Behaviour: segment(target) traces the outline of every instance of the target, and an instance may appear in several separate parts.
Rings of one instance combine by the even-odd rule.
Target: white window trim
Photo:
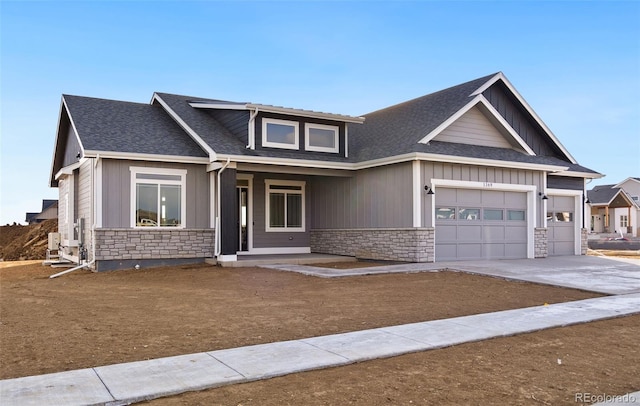
[[[156,230],[159,229],[182,229],[186,227],[186,179],[187,169],[177,169],[146,167],[130,167],[131,176],[130,195],[130,224],[132,228]],[[169,184],[181,186],[181,225],[169,227],[165,226],[149,227],[137,226],[136,217],[136,186],[138,182],[137,178],[137,174],[166,175],[180,176],[181,181],[157,180],[152,180],[146,179],[139,183]]]
[[[305,123],[305,150],[311,151],[322,152],[335,153],[339,153],[339,126],[310,123]],[[334,148],[315,146],[310,145],[310,129],[317,129],[333,131],[334,133]]]
[[[299,148],[299,122],[295,121],[284,120],[268,118],[262,118],[262,147],[268,147],[298,150]],[[268,141],[267,136],[267,124],[273,124],[290,126],[294,126],[294,136],[295,140],[293,144],[273,142]]]
[[[266,232],[306,232],[306,207],[305,190],[306,182],[304,181],[281,180],[271,179],[265,179],[265,228]],[[273,185],[276,186],[280,185],[285,186],[300,186],[301,190],[299,191],[283,189],[280,191],[290,194],[301,194],[302,216],[301,227],[270,227],[270,200],[269,196],[271,191],[278,191],[278,188],[272,189],[269,187]],[[285,222],[286,220],[286,212],[285,214]],[[286,209],[286,202],[285,204],[285,211]]]

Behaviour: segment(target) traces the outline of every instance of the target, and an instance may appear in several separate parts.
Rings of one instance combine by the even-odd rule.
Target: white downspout
[[[220,222],[221,206],[220,202],[221,198],[221,184],[220,186],[221,176],[222,172],[227,168],[230,163],[230,158],[227,158],[227,161],[222,168],[218,171],[217,175],[216,194],[216,208],[215,231],[215,243],[214,256],[217,257],[220,255],[221,249],[221,239]]]
[[[250,114],[248,125],[248,144],[245,148],[255,149],[255,119],[258,114],[258,110],[256,107]]]

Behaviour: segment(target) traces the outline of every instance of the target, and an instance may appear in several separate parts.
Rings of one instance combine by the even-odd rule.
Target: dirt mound
[[[0,227],[0,258],[5,261],[25,260],[34,259],[44,259],[46,256],[46,252],[48,240],[48,234],[51,232],[56,232],[58,228],[57,219],[50,219],[41,223],[26,226],[20,225],[8,225]]]

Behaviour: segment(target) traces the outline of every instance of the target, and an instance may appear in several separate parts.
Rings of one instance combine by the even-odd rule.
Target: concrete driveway
[[[636,293],[640,293],[640,259],[613,259],[609,257],[579,256],[564,256],[536,259],[502,260],[442,262],[438,264],[449,269],[472,273],[532,282],[580,289],[594,292],[614,295]]]
[[[576,256],[565,256],[534,259],[466,261],[453,261],[430,263],[412,263],[349,269],[336,269],[305,265],[291,264],[260,265],[267,268],[296,272],[314,276],[328,278],[390,273],[425,272],[445,269],[504,278],[579,289],[599,293],[614,295],[634,293],[640,293],[640,259],[611,259],[614,257]]]

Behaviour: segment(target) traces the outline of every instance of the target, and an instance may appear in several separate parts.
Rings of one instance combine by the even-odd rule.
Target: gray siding
[[[67,133],[67,142],[65,146],[63,162],[63,167],[76,163],[79,160],[77,156],[81,150],[79,142],[74,130],[72,126],[69,126]]]
[[[550,188],[557,189],[580,190],[580,191],[584,190],[584,179],[582,178],[568,177],[548,175],[547,178],[547,187]]]
[[[289,247],[310,247],[310,235],[312,206],[310,196],[311,183],[308,177],[292,175],[275,174],[255,173],[253,180],[253,248],[260,248]],[[266,232],[266,200],[265,180],[268,179],[306,181],[305,190],[305,225],[306,227],[304,232]]]
[[[466,113],[435,137],[434,141],[438,141],[495,147],[502,148],[512,148],[510,143],[483,114],[478,107],[474,107]]]
[[[431,179],[443,179],[463,181],[471,181],[497,183],[527,185],[534,185],[540,190],[542,190],[544,176],[542,172],[527,170],[494,167],[476,166],[460,164],[433,162],[422,162],[421,168],[422,172],[422,179],[425,184],[431,184]],[[431,224],[431,199],[423,197],[422,202],[422,218],[423,226]],[[537,222],[536,226],[540,226],[541,222],[540,220],[544,214],[542,211],[542,205],[537,205],[538,209],[536,214]]]
[[[317,177],[312,180],[312,229],[390,228],[412,227],[412,163],[403,163],[358,171],[352,178]]]
[[[504,84],[498,82],[483,92],[483,94],[496,109],[531,148],[537,155],[550,156],[555,156],[562,159],[564,157],[546,136],[538,124],[529,118],[527,113],[523,110],[509,94]]]
[[[102,184],[103,188],[102,207],[103,228],[130,228],[131,224],[130,200],[131,180],[131,173],[129,168],[133,166],[178,169],[187,169],[186,184],[186,228],[195,229],[202,229],[209,228],[209,176],[204,165],[194,165],[158,162],[113,160],[105,159],[102,162]]]
[[[248,111],[220,110],[212,110],[208,112],[219,122],[224,126],[233,134],[240,139],[246,144],[248,143],[248,123],[250,115]]]
[[[70,181],[70,177],[64,177],[59,180],[58,188],[59,192],[58,224],[58,230],[61,235],[61,239],[64,240],[69,239],[68,226],[67,210],[67,206],[69,202],[64,198],[69,191]]]
[[[77,180],[75,193],[76,197],[76,206],[75,210],[76,214],[76,219],[80,218],[84,218],[84,231],[83,240],[89,252],[91,251],[91,234],[93,217],[92,208],[92,189],[91,180],[92,182],[93,159],[89,159],[83,163],[79,169]]]

